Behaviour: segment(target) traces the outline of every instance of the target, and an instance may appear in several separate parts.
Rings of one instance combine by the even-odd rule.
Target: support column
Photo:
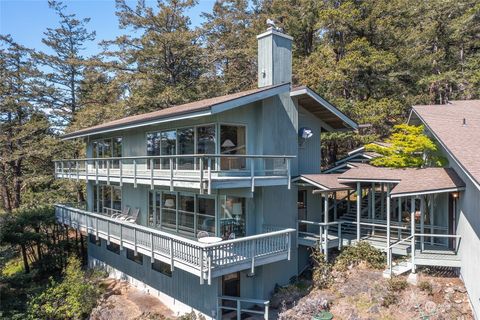
[[[411,253],[412,269],[412,273],[415,273],[415,197],[412,196],[411,199],[411,237],[412,235],[411,244]]]
[[[431,234],[434,234],[435,232],[434,228],[433,230],[434,224],[434,205],[433,201],[434,195],[430,195],[430,224],[431,228],[430,229]],[[430,238],[430,244],[433,245],[434,243],[434,238],[432,235]]]
[[[391,188],[390,184],[387,184],[386,206],[386,210],[387,228],[387,249],[386,251],[388,254],[390,245],[391,240],[390,237],[391,237],[390,232],[391,208],[390,189]],[[389,266],[391,263],[390,259],[390,255],[387,255],[388,259],[389,260],[387,262]]]
[[[401,226],[402,218],[402,202],[400,197],[397,199],[398,203],[398,221],[399,227]],[[402,238],[402,230],[400,229],[398,229],[398,239],[401,240]]]
[[[381,199],[380,197],[381,203],[381,216],[384,220],[385,216],[385,212],[384,195],[384,183],[381,183]]]
[[[422,234],[426,233],[425,232],[424,227],[425,207],[425,200],[424,196],[421,196],[421,205],[420,209],[421,213],[420,220],[420,233]],[[420,238],[421,243],[421,247],[420,249],[422,252],[425,248],[424,247],[424,236],[422,235]]]
[[[375,208],[375,183],[372,183],[371,187],[372,201],[371,205],[372,219],[375,224],[376,215]],[[372,235],[376,234],[375,233],[375,226],[372,226]]]
[[[361,207],[361,203],[362,193],[361,186],[360,182],[357,182],[357,241],[361,240],[360,239],[360,221]]]
[[[328,197],[328,193],[325,192],[324,195],[324,223],[327,224],[329,221],[329,209],[328,211],[329,204]],[[329,225],[325,225],[324,232],[324,248],[325,260],[328,261],[328,226]]]
[[[333,194],[334,210],[334,221],[337,221],[337,203],[338,205],[337,200],[337,192],[334,192]]]

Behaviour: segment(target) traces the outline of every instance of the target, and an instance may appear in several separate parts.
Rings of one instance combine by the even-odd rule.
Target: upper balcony
[[[214,154],[197,154],[193,155],[143,156],[73,159],[55,160],[55,177],[108,183],[114,182],[121,185],[125,183],[148,185],[153,189],[156,186],[168,187],[172,190],[177,187],[198,189],[200,194],[211,194],[211,189],[238,188],[250,187],[253,193],[255,186],[277,186],[286,185],[290,190],[291,182],[291,176],[290,172],[291,160],[296,156],[276,155],[236,155]]]

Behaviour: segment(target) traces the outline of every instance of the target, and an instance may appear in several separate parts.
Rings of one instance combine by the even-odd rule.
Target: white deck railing
[[[56,220],[61,223],[81,230],[111,242],[119,244],[121,248],[125,247],[151,257],[152,261],[156,259],[170,264],[172,271],[177,267],[200,277],[201,285],[206,279],[211,285],[211,279],[226,273],[249,269],[253,272],[256,266],[282,260],[290,260],[291,246],[291,236],[295,229],[287,229],[210,244],[206,244],[187,238],[135,224],[119,220],[66,205],[55,205]]]
[[[132,182],[135,186],[139,183],[149,183],[153,189],[156,181],[164,181],[173,190],[174,181],[194,182],[199,183],[200,193],[204,193],[205,188],[210,195],[212,180],[228,177],[235,178],[249,179],[252,192],[255,186],[255,179],[274,178],[285,178],[289,189],[291,184],[290,163],[295,156],[277,155],[237,155],[215,154],[194,154],[192,155],[142,156],[72,159],[54,160],[56,177],[80,180],[90,180],[111,182],[114,178],[121,185],[125,182]]]
[[[263,316],[264,320],[269,320],[269,306],[270,302],[267,300],[253,299],[236,297],[228,296],[219,296],[217,300],[217,315],[216,319],[221,320],[223,311],[227,311],[234,312],[236,319],[242,319],[242,315],[250,316],[254,315],[258,315]],[[227,305],[230,301],[231,306]]]

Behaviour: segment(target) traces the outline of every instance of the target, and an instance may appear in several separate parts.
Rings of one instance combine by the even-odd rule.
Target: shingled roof
[[[340,175],[338,179],[340,183],[365,182],[383,182],[396,184],[391,191],[392,197],[424,194],[455,191],[464,189],[465,184],[455,171],[451,168],[395,168],[375,167],[369,164],[355,163],[353,168]]]
[[[96,133],[102,132],[106,130],[112,130],[132,125],[146,123],[157,120],[164,119],[168,119],[175,116],[186,115],[204,111],[209,111],[213,107],[244,98],[251,97],[257,94],[269,91],[277,93],[277,90],[272,90],[282,87],[290,88],[290,83],[272,86],[268,86],[212,98],[206,99],[166,108],[151,112],[138,115],[130,116],[98,125],[68,133],[62,136],[63,139],[70,139]]]
[[[480,100],[465,100],[461,101],[452,101],[445,105],[424,105],[414,106],[412,115],[418,117],[439,142],[451,155],[477,186],[480,190]],[[411,116],[410,122],[413,121]]]

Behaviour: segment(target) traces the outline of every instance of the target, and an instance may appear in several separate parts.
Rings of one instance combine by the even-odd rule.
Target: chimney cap
[[[292,41],[293,39],[293,37],[277,30],[272,27],[269,27],[266,32],[265,32],[261,34],[257,35],[257,40],[272,35],[274,35],[282,37]]]

